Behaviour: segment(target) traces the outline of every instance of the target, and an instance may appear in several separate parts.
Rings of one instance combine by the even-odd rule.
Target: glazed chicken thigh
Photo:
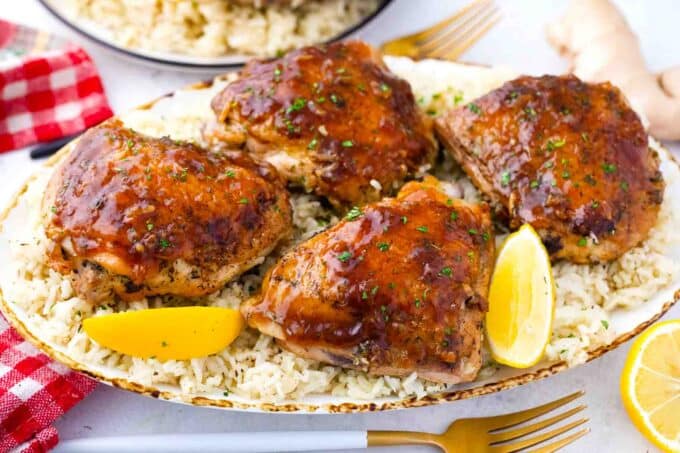
[[[620,91],[608,83],[588,84],[573,76],[554,76],[532,77],[524,76],[510,82],[469,104],[451,111],[436,120],[436,130],[441,140],[477,186],[508,218],[512,230],[528,222],[539,232],[552,258],[565,258],[578,263],[601,262],[615,259],[645,239],[656,221],[664,190],[658,155],[648,147],[648,138],[641,122]]]
[[[273,168],[266,164],[258,164],[240,152],[209,152],[188,143],[148,137],[127,129],[116,119],[90,130],[79,139],[74,149],[53,175],[43,201],[47,219],[46,234],[50,241],[50,265],[59,272],[72,274],[76,293],[93,303],[111,299],[114,294],[126,300],[133,300],[142,296],[168,294],[186,296],[205,295],[218,289],[231,279],[256,264],[291,232],[291,208],[287,193]]]
[[[409,84],[390,73],[375,50],[362,42],[340,42],[325,46],[309,47],[293,51],[279,59],[252,62],[246,65],[241,74],[213,99],[212,106],[218,121],[206,128],[206,138],[211,145],[244,146],[252,154],[261,156],[277,168],[282,175],[292,182],[329,199],[333,204],[349,206],[381,198],[381,194],[389,194],[403,179],[434,159],[436,147],[430,120],[417,107]]]
[[[482,320],[487,309],[487,291],[494,258],[494,242],[488,207],[450,199],[436,187],[436,183],[411,182],[404,186],[396,198],[367,205],[362,210],[352,209],[343,221],[298,246],[283,257],[264,278],[262,294],[246,302],[241,309],[250,326],[278,339],[283,346],[301,356],[345,367],[360,369],[379,374],[407,375],[415,371],[420,376],[437,382],[456,383],[474,379],[481,365]]]

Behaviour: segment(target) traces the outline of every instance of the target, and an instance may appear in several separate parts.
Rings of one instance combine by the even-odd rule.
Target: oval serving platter
[[[501,367],[492,375],[467,384],[454,386],[443,392],[432,393],[421,397],[384,397],[368,400],[322,394],[291,400],[271,401],[253,400],[220,391],[208,393],[185,393],[177,385],[145,385],[118,369],[75,359],[62,344],[47,340],[36,317],[18,305],[3,298],[3,289],[8,287],[15,276],[4,265],[0,270],[0,308],[10,322],[22,335],[52,358],[103,383],[145,395],[174,402],[239,410],[278,412],[337,413],[376,411],[425,406],[498,392],[561,372],[570,366],[564,361],[544,361],[529,369],[524,370]],[[396,73],[410,82],[417,97],[428,96],[444,90],[463,90],[467,99],[472,99],[516,76],[510,69],[448,63],[430,60],[416,63],[404,58],[386,58],[387,65]],[[210,114],[209,103],[211,98],[226,81],[218,77],[214,82],[199,83],[156,100],[120,116],[124,122],[136,121],[141,117],[176,129],[175,139],[189,139],[199,134],[202,123]],[[672,281],[650,296],[647,301],[629,309],[616,309],[611,313],[608,328],[613,334],[608,344],[590,349],[584,361],[594,360],[638,334],[668,311],[680,296],[680,277],[676,274]],[[12,259],[8,242],[10,232],[25,225],[35,208],[21,201],[31,182],[39,178],[37,174],[29,179],[10,204],[0,215],[0,261],[7,262]],[[680,213],[680,167],[669,152],[658,146],[662,171],[667,182],[665,197],[671,205],[671,211]],[[49,160],[42,171],[47,173],[67,155],[74,144],[69,144]],[[668,246],[664,256],[676,264],[680,262],[680,244],[674,242]],[[439,81],[427,80],[427,74],[439,74]],[[187,116],[186,111],[197,112]]]
[[[53,16],[69,28],[99,46],[122,57],[154,67],[178,69],[189,72],[200,72],[235,69],[241,66],[253,56],[234,54],[215,57],[203,57],[173,52],[156,51],[125,47],[117,43],[109,31],[94,22],[75,18],[66,13],[64,7],[59,0],[38,0]],[[327,41],[331,42],[343,39],[362,28],[376,18],[394,0],[381,0],[375,10]]]

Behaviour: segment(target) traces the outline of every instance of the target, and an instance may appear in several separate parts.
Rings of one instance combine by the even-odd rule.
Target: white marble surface
[[[591,432],[587,437],[570,447],[568,451],[644,452],[654,449],[634,428],[626,416],[619,397],[618,378],[630,344],[626,345],[594,362],[550,378],[499,394],[432,407],[385,413],[350,415],[275,415],[230,412],[184,406],[154,400],[119,390],[101,386],[89,397],[56,423],[63,439],[80,437],[156,433],[183,433],[260,430],[395,429],[411,429],[437,432],[442,430],[456,417],[481,416],[512,411],[538,404],[579,389],[585,389]],[[567,66],[544,41],[543,28],[557,17],[565,5],[565,1],[497,0],[504,10],[504,20],[464,56],[464,60],[490,64],[505,63],[527,73],[561,72]],[[185,74],[148,68],[118,58],[87,43],[82,43],[96,60],[114,110],[122,111],[208,75]],[[680,10],[674,0],[657,1],[622,0],[618,2],[641,37],[642,47],[650,67],[657,69],[680,63],[680,52],[676,31]],[[377,20],[359,34],[374,44],[395,35],[417,29],[449,14],[464,4],[467,0],[396,0]],[[50,16],[35,0],[1,0],[0,17],[47,29],[83,42]],[[25,151],[0,155],[1,206],[38,163],[29,160]],[[680,306],[676,306],[666,318],[680,317]],[[405,448],[399,451],[428,451],[424,448]],[[680,153],[678,144],[671,147]]]

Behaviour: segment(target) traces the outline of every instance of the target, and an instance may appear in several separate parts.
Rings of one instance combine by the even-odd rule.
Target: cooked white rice
[[[6,232],[14,259],[5,265],[13,278],[0,282],[5,299],[31,314],[32,332],[38,332],[43,340],[64,345],[72,358],[83,363],[110,366],[128,372],[131,380],[147,385],[164,383],[180,386],[184,392],[229,392],[251,400],[282,401],[321,393],[360,399],[373,399],[383,396],[422,396],[445,387],[419,379],[415,374],[405,378],[370,376],[362,372],[341,369],[298,357],[279,348],[270,337],[248,329],[227,349],[213,356],[193,360],[160,362],[154,359],[140,359],[122,355],[98,346],[81,331],[81,319],[117,311],[182,304],[236,307],[259,287],[262,275],[277,258],[269,256],[262,265],[210,296],[191,300],[154,297],[128,304],[114,301],[107,305],[94,308],[76,296],[68,279],[45,265],[45,236],[38,207],[51,171],[44,168],[21,199],[19,204],[30,207],[30,219],[22,223],[25,227]],[[592,266],[560,262],[553,267],[557,290],[557,301],[551,341],[546,351],[548,361],[561,359],[572,365],[584,362],[588,351],[611,342],[619,334],[608,324],[613,310],[638,306],[674,280],[679,271],[679,264],[667,257],[666,248],[677,239],[678,213],[672,212],[670,199],[666,197],[661,209],[658,224],[644,243],[612,263]],[[470,73],[474,69],[438,63],[433,69],[428,62],[415,65],[408,60],[390,60],[390,68],[411,82],[423,108],[435,114],[438,109],[473,98],[495,87],[513,74],[508,71],[500,70]],[[179,92],[174,97],[160,101],[152,109],[132,112],[122,116],[127,125],[147,134],[200,141],[200,123],[211,115],[208,104],[212,95],[225,81],[207,90]],[[337,215],[323,206],[316,196],[296,193],[293,197],[296,241],[303,240],[338,220]],[[479,200],[479,193],[450,159],[444,159],[432,172],[450,183],[449,192],[470,201]],[[667,184],[676,183],[680,177],[676,167],[667,165],[664,174]],[[488,361],[481,375],[486,379],[500,367]]]
[[[191,56],[216,57],[233,54],[269,56],[297,47],[323,42],[341,33],[374,11],[378,5],[378,0],[316,0],[294,1],[288,6],[262,6],[257,4],[241,5],[231,0],[53,0],[56,4],[63,5],[69,17],[84,19],[96,27],[105,28],[116,42],[125,47],[153,51],[180,53]]]

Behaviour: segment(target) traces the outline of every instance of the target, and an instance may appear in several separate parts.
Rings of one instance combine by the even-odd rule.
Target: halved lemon
[[[489,310],[486,316],[486,328],[488,343],[493,357],[497,362],[516,368],[527,368],[537,363],[543,355],[546,346],[550,338],[555,298],[555,292],[549,256],[539,236],[530,225],[525,224],[516,232],[508,236],[499,251],[491,281],[489,296]]]
[[[206,307],[194,306],[138,310],[88,318],[83,321],[83,330],[99,344],[112,350],[136,357],[148,358],[152,357],[161,360],[181,360],[205,356],[219,352],[231,343],[240,333],[245,323],[238,310],[216,307]]]
[[[656,324],[644,332],[633,344],[626,361],[621,379],[621,392],[624,405],[632,421],[642,434],[658,447],[666,452],[680,452],[680,320],[673,320]]]

